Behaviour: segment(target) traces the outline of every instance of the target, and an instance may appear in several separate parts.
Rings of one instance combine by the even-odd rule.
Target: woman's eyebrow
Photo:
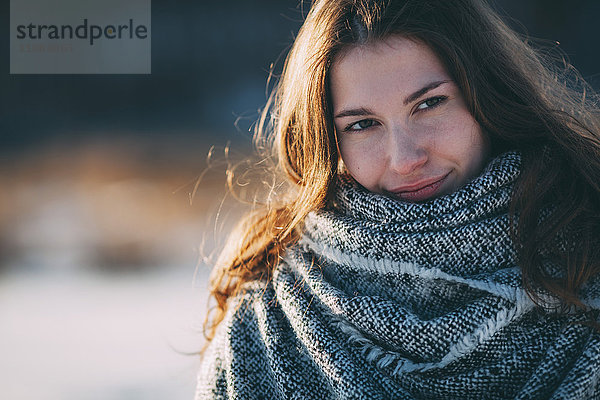
[[[445,83],[451,82],[451,80],[443,80],[441,81],[435,81],[428,84],[410,95],[403,101],[404,105],[407,105],[412,102],[416,100],[422,96],[429,91],[432,90]]]
[[[439,81],[435,81],[430,83],[418,90],[413,93],[404,99],[403,103],[406,105],[416,100],[428,92],[436,88],[445,83],[451,82],[451,80],[443,80]],[[338,113],[334,116],[334,119],[346,117],[351,116],[359,116],[372,115],[373,113],[370,109],[362,107],[359,108],[343,110]]]
[[[344,110],[335,115],[334,118],[341,118],[351,116],[357,116],[372,115],[373,113],[370,109],[361,107],[361,108],[352,109]]]

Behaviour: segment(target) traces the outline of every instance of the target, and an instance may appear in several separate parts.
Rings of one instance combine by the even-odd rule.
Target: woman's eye
[[[420,110],[432,108],[437,106],[444,101],[447,97],[445,96],[436,96],[438,97],[434,97],[427,99],[420,104],[418,105],[417,109]]]
[[[371,127],[375,124],[375,121],[368,119],[364,119],[366,120],[361,120],[348,126],[345,130],[348,131],[358,131],[370,128]]]

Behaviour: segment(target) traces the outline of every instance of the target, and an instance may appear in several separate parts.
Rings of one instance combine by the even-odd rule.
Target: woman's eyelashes
[[[413,114],[419,112],[425,112],[433,109],[443,104],[449,97],[441,94],[440,96],[435,96],[424,100],[417,105]],[[372,119],[364,119],[362,120],[356,121],[349,124],[343,129],[343,132],[353,132],[364,131],[377,125],[378,125],[378,122]]]
[[[426,99],[417,105],[416,109],[417,111],[428,110],[437,107],[443,103],[448,97],[443,95],[439,95],[441,96],[436,96]]]
[[[364,119],[359,121],[358,121],[348,125],[344,129],[345,132],[358,131],[362,131],[367,129],[370,128],[376,124],[376,121],[375,121],[371,119]]]

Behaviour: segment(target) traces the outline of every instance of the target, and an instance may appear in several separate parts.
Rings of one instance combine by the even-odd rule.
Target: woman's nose
[[[387,146],[389,169],[398,174],[403,175],[411,175],[427,162],[428,158],[428,153],[425,145],[418,135],[413,134],[409,131],[402,129],[396,129],[390,133],[388,147]]]

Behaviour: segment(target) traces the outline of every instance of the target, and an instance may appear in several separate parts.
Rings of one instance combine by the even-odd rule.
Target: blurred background
[[[9,75],[7,29],[1,43],[6,61],[0,65],[0,348],[1,399],[192,399],[199,351],[204,340],[200,329],[207,309],[206,283],[212,255],[241,209],[225,194],[225,165],[251,154],[250,131],[267,96],[266,81],[270,64],[282,59],[304,17],[297,0],[152,1],[152,75]],[[596,31],[600,2],[593,0],[497,0],[498,9],[515,19],[510,24],[532,37],[560,43],[560,47],[595,90],[600,89],[600,36]],[[9,2],[5,0],[0,8],[4,22],[8,28]],[[216,157],[206,163],[211,146]]]

